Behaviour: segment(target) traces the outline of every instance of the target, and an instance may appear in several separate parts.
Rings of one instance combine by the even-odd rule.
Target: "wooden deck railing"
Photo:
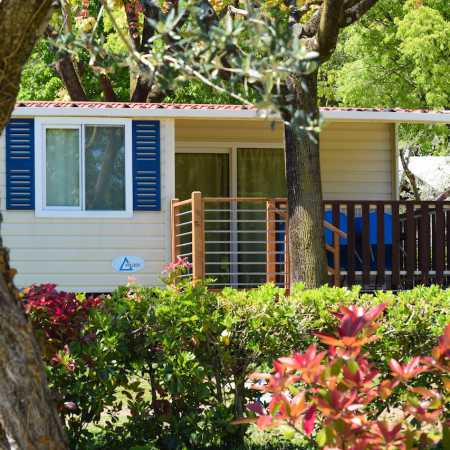
[[[450,202],[358,201],[324,201],[324,222],[326,247],[329,267],[330,283],[337,286],[360,284],[365,289],[398,289],[409,288],[415,285],[436,283],[446,286],[450,285]],[[289,254],[287,210],[286,198],[218,198],[202,197],[201,192],[194,192],[189,200],[172,200],[172,258],[185,257],[193,264],[192,275],[195,280],[207,277],[215,279],[215,286],[253,287],[269,280],[281,286],[289,286]]]

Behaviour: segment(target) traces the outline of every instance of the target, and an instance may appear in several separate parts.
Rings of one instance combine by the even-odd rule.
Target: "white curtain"
[[[46,131],[46,202],[47,206],[60,207],[76,207],[80,205],[80,200],[79,183],[80,185],[79,160],[80,155],[79,146],[79,129],[54,129],[48,128]]]

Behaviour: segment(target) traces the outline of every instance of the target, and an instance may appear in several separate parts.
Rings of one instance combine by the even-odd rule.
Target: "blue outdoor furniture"
[[[369,244],[371,248],[370,259],[370,270],[376,270],[377,266],[378,236],[378,220],[377,211],[369,212]],[[385,260],[385,267],[388,271],[392,269],[392,215],[388,213],[384,213],[384,228]],[[358,216],[355,220],[356,247],[361,255],[362,253],[362,247],[363,227],[362,218]]]
[[[370,256],[370,270],[376,270],[377,266],[378,234],[378,220],[377,211],[369,212],[369,244],[371,249]],[[388,271],[392,269],[392,215],[388,213],[384,213],[384,229],[385,261],[385,267]],[[362,271],[362,244],[363,226],[362,217],[354,217],[355,244],[355,271]],[[282,221],[277,224],[276,240],[278,241],[277,246],[277,263],[284,263],[284,252],[285,248],[284,241],[285,225]],[[340,253],[341,269],[346,270],[348,267],[348,239],[340,237]],[[348,231],[348,216],[340,211],[338,228],[347,234]],[[325,228],[324,238],[327,245],[333,246],[333,232]],[[333,224],[333,214],[331,210],[325,211],[324,220]],[[333,255],[327,251],[327,261],[329,266],[333,268]]]

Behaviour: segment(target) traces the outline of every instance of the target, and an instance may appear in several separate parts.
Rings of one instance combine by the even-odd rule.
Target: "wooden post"
[[[193,281],[204,279],[205,256],[204,252],[205,246],[204,218],[203,201],[201,192],[196,191],[193,192],[191,197],[192,201],[192,265],[193,263],[192,271]]]
[[[276,222],[275,203],[272,199],[266,202],[266,282],[276,282]]]
[[[179,233],[178,226],[179,222],[179,218],[177,214],[178,212],[176,204],[179,200],[175,198],[171,200],[171,259],[174,263],[177,257],[179,239],[178,235]]]

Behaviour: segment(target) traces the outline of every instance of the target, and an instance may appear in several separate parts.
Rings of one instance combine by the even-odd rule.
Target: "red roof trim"
[[[20,101],[16,103],[16,107],[33,108],[69,108],[92,109],[131,109],[154,110],[200,110],[237,111],[256,110],[255,108],[243,105],[211,104],[190,104],[168,103],[141,103],[119,102],[83,102],[61,101]],[[382,108],[337,107],[323,107],[320,111],[350,111],[373,112],[424,113],[436,113],[450,114],[449,110],[437,111],[422,109]]]

